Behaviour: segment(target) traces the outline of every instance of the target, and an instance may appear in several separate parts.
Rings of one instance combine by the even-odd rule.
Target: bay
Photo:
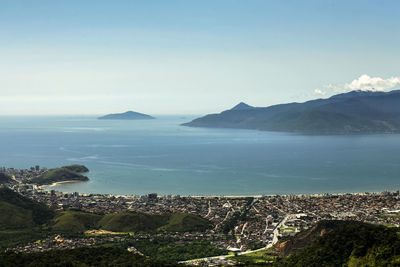
[[[190,128],[179,125],[196,116],[156,116],[157,120],[129,121],[98,120],[93,116],[13,117],[0,117],[0,166],[19,168],[28,168],[35,165],[50,168],[73,164],[83,164],[89,168],[90,182],[64,184],[50,188],[65,192],[100,193],[139,195],[155,192],[162,195],[251,195],[375,192],[400,189],[400,135],[309,136],[247,130]]]

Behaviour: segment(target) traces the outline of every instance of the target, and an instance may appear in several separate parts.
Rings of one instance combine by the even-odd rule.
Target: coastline
[[[38,188],[45,190],[43,187],[52,187],[64,184],[75,183],[83,182],[87,182],[88,181],[72,180],[67,180],[65,181],[55,182],[51,184],[47,184],[38,186]]]
[[[367,190],[334,192],[328,192],[283,193],[270,193],[262,194],[258,193],[252,194],[251,193],[247,194],[217,194],[205,194],[171,193],[159,192],[155,191],[141,192],[130,192],[126,193],[112,192],[93,192],[84,190],[83,192],[76,188],[71,191],[71,187],[69,191],[64,191],[62,185],[74,184],[91,181],[89,180],[85,181],[79,180],[67,180],[65,181],[55,182],[51,184],[39,185],[35,185],[39,188],[45,190],[53,190],[49,188],[60,186],[59,188],[55,189],[55,191],[63,193],[69,193],[78,192],[82,195],[104,195],[120,197],[137,197],[146,196],[150,194],[155,194],[159,197],[172,197],[207,198],[225,198],[229,199],[252,198],[258,198],[278,196],[289,197],[291,196],[296,197],[313,197],[332,196],[355,195],[367,195],[382,194],[390,192],[397,192],[400,190],[398,188],[394,188],[380,189],[368,191]]]
[[[257,194],[253,195],[195,195],[183,195],[179,194],[173,195],[160,195],[156,193],[158,198],[180,198],[178,197],[201,199],[211,199],[216,198],[221,199],[230,199],[259,198],[278,196],[281,197],[313,197],[334,196],[338,196],[351,195],[356,196],[375,195],[384,194],[388,192],[392,193],[397,191],[376,191],[374,192],[353,192],[331,193],[295,194],[267,194],[261,195]],[[82,193],[78,191],[79,194],[84,196],[93,195],[113,196],[118,197],[139,198],[144,195],[133,194],[129,194],[95,193]],[[68,181],[57,182],[50,185],[42,185],[37,187],[42,190],[49,191],[49,190],[45,188],[53,187],[64,184],[84,182],[85,181],[77,181],[72,180]],[[74,192],[55,190],[58,192],[65,194]]]

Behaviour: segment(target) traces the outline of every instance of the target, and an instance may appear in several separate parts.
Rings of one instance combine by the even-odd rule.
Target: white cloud
[[[378,77],[371,77],[365,74],[359,77],[359,78],[354,80],[350,83],[348,83],[344,85],[344,89],[347,91],[357,90],[370,91],[383,91],[391,89],[397,85],[400,84],[400,77],[393,77],[386,79],[385,79]]]
[[[351,91],[357,90],[368,91],[386,91],[392,89],[398,85],[400,85],[400,76],[396,77],[391,77],[386,79],[379,77],[370,77],[369,75],[363,74],[359,78],[355,79],[349,83],[341,84],[327,84],[322,87],[326,90],[316,89],[313,92],[317,95],[324,95],[334,93],[334,94],[341,93],[345,93]]]
[[[316,95],[321,95],[322,96],[326,94],[326,92],[322,90],[318,89],[315,89],[314,92]]]
[[[330,84],[326,84],[328,85],[324,85],[324,89],[325,88],[334,92],[335,93],[342,93],[346,91],[343,87],[343,84],[342,86],[338,85]]]

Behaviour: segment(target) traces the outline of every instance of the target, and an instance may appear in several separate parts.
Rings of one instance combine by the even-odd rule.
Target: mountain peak
[[[231,110],[243,110],[254,109],[254,107],[247,104],[243,102],[240,102],[240,103],[233,107]]]
[[[400,133],[400,91],[382,92],[360,91],[354,91],[335,96],[325,99],[318,99],[309,101],[302,103],[292,103],[269,106],[264,108],[258,107],[252,107],[244,103],[241,103],[229,110],[216,114],[210,114],[185,124],[185,126],[223,128],[252,129],[269,131],[303,133],[304,134],[355,134]]]

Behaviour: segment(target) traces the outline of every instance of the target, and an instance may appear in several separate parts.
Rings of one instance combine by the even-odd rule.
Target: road
[[[239,255],[243,255],[253,253],[271,248],[272,247],[278,242],[279,230],[280,228],[285,226],[286,221],[293,215],[289,214],[288,214],[280,221],[274,229],[273,234],[274,235],[271,243],[269,243],[266,247],[255,250],[253,250],[237,253]],[[217,256],[202,258],[194,259],[186,261],[178,262],[181,263],[191,263],[199,261],[209,261],[215,259],[223,259],[235,256],[236,255],[219,255],[221,256]]]

